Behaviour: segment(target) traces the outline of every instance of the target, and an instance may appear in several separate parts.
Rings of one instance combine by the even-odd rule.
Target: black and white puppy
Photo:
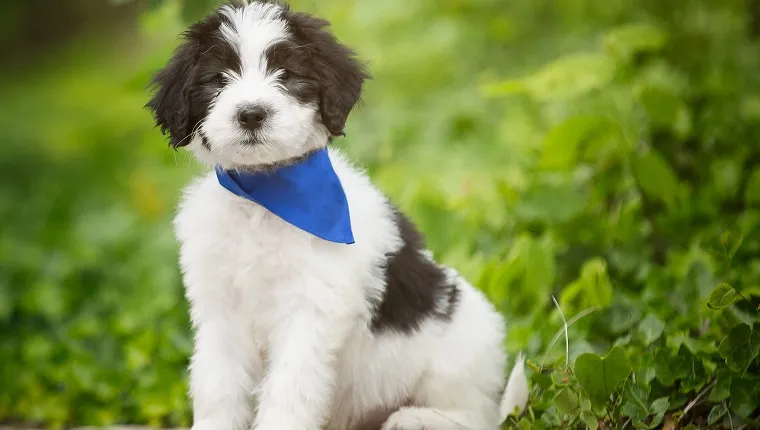
[[[355,243],[348,245],[325,241],[290,225],[257,204],[224,190],[212,171],[187,187],[174,227],[182,248],[180,260],[196,336],[189,387],[194,409],[194,429],[308,430],[358,428],[377,412],[388,411],[382,429],[496,430],[507,412],[524,407],[528,394],[522,363],[515,367],[505,390],[504,320],[485,297],[452,269],[436,264],[413,225],[341,154],[330,147],[329,156],[347,197]],[[298,162],[313,151],[325,148],[334,137],[342,135],[347,118],[359,98],[367,73],[354,54],[331,35],[326,21],[293,11],[280,2],[229,3],[189,29],[170,62],[155,78],[156,96],[147,104],[174,147],[187,146],[205,165],[242,170],[270,169]]]

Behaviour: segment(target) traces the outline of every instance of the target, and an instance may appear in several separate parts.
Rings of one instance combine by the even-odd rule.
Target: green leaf
[[[687,376],[691,369],[692,358],[685,349],[681,348],[675,356],[671,355],[670,351],[666,349],[661,349],[657,354],[655,358],[655,371],[656,379],[666,386],[672,386],[677,381]]]
[[[521,418],[518,424],[518,428],[522,430],[532,430],[534,427],[534,422],[525,417],[522,418]]]
[[[696,355],[701,352],[710,353],[718,352],[717,350],[712,342],[701,339],[694,339],[688,333],[679,330],[672,334],[667,336],[666,345],[675,352],[677,352],[684,345],[691,353]]]
[[[702,365],[707,373],[710,374],[714,374],[717,368],[717,363],[713,361],[712,361],[711,357],[703,357],[702,361]],[[718,347],[714,347],[716,352]]]
[[[720,237],[720,241],[726,258],[730,261],[732,261],[736,253],[744,242],[745,235],[740,226],[736,226],[723,232]]]
[[[508,302],[514,312],[529,312],[542,306],[549,297],[549,290],[553,282],[555,262],[550,241],[537,239],[526,233],[518,236],[512,245],[505,259],[497,259],[489,263],[483,271],[481,284],[485,284],[484,289],[491,300],[498,304]],[[512,283],[521,283],[525,287],[520,289],[519,295],[510,294],[509,289],[504,286]]]
[[[732,381],[731,388],[731,393],[729,406],[730,410],[744,418],[749,417],[758,405],[757,399],[760,395],[760,384],[757,379],[741,378],[736,378]]]
[[[734,288],[725,283],[721,283],[711,293],[708,303],[708,307],[719,310],[731,306],[736,300],[737,294]]]
[[[717,374],[717,378],[716,383],[710,394],[709,399],[712,402],[716,402],[726,400],[730,395],[730,389],[732,378],[731,373],[726,369],[721,369]]]
[[[617,337],[626,336],[634,331],[634,327],[642,318],[640,307],[630,303],[614,303],[609,308],[602,311],[599,315],[594,325],[602,332]]]
[[[713,407],[709,413],[708,418],[708,425],[712,425],[718,422],[728,411],[724,403],[722,402]]]
[[[727,366],[731,369],[743,374],[754,360],[760,353],[760,334],[753,332],[751,328],[745,324],[738,324],[730,330],[728,336],[721,341],[719,348],[719,353],[725,360]]]
[[[579,401],[577,393],[573,392],[570,388],[563,388],[557,395],[554,400],[554,404],[557,410],[561,417],[566,417],[574,414],[579,407]]]
[[[649,408],[647,407],[648,395],[642,388],[634,384],[628,384],[623,394],[623,400],[624,402],[621,408],[621,413],[625,416],[630,417],[632,421],[640,421],[645,419],[649,414]]]
[[[587,198],[575,187],[569,183],[550,184],[546,183],[532,184],[521,196],[515,209],[515,216],[522,221],[529,222],[540,222],[550,224],[557,224],[570,221],[581,213],[586,205]]]
[[[550,169],[567,169],[575,164],[578,152],[585,143],[594,138],[595,135],[601,131],[606,130],[607,121],[605,118],[592,116],[575,116],[569,118],[552,128],[548,134],[543,145],[541,164],[542,167]]]
[[[626,346],[630,344],[632,339],[632,335],[630,333],[623,336],[617,338],[613,344],[613,346]]]
[[[556,407],[550,406],[543,414],[541,417],[541,421],[544,426],[543,428],[560,428],[562,421],[557,412]]]
[[[592,258],[585,262],[581,270],[580,277],[565,288],[560,295],[560,303],[562,308],[566,313],[569,310],[574,310],[586,309],[593,306],[608,307],[612,301],[612,286],[608,276],[606,263],[603,259],[597,258]]]
[[[685,376],[680,382],[678,389],[680,393],[698,392],[702,390],[711,378],[712,375],[708,375],[702,365],[702,360],[698,360],[695,355],[690,358],[690,369]]]
[[[633,171],[637,182],[643,193],[649,197],[656,200],[660,200],[670,206],[674,205],[679,193],[680,185],[676,175],[666,161],[654,149],[633,159]]]
[[[590,400],[587,395],[583,392],[579,392],[580,403],[580,407],[582,411],[592,411],[592,405]]]
[[[654,401],[650,407],[650,411],[655,415],[664,414],[669,407],[670,403],[668,398],[664,397],[658,399]]]
[[[665,328],[665,323],[655,315],[650,313],[639,323],[638,330],[645,344],[648,345],[660,338]]]
[[[583,411],[581,415],[581,419],[586,425],[589,430],[597,430],[599,426],[598,420],[596,416],[593,412],[589,411]]]
[[[756,205],[760,204],[760,168],[756,168],[749,177],[745,189],[745,195],[744,197],[747,203]]]
[[[524,274],[523,281],[526,291],[531,291],[535,293],[533,294],[546,296],[554,282],[555,270],[555,265],[554,256],[552,252],[551,244],[543,243],[537,240],[531,240],[523,257],[524,267]]]
[[[534,426],[533,420],[527,418],[527,417],[524,417],[520,418],[520,422],[517,423],[517,427],[521,430],[532,430],[535,425]]]
[[[536,373],[540,373],[541,371],[541,367],[536,363],[532,360],[528,359],[526,359],[525,364],[532,372]]]
[[[653,25],[645,23],[634,23],[625,25],[615,29],[604,36],[603,41],[604,45],[613,52],[622,57],[629,57],[635,54],[643,52],[652,52],[660,50],[664,46],[666,39],[666,33],[661,29]]]
[[[509,79],[484,85],[480,88],[480,92],[486,97],[502,97],[517,94],[524,93],[527,89],[524,81],[522,80]]]
[[[654,86],[647,86],[640,89],[638,96],[649,118],[651,123],[655,128],[672,130],[678,136],[682,138],[686,137],[691,132],[692,124],[690,112],[684,101],[675,94],[670,89]]]
[[[639,361],[634,367],[634,372],[636,384],[646,389],[649,389],[651,381],[655,378],[655,367],[654,362],[655,358],[653,352],[641,354],[639,357]]]
[[[655,416],[651,420],[646,426],[646,428],[651,429],[657,428],[661,424],[668,409],[670,405],[670,401],[667,397],[663,397],[656,400],[652,403],[649,409],[651,414]]]
[[[670,404],[669,398],[665,397],[657,399],[650,406],[648,401],[649,393],[637,385],[633,384],[628,384],[623,394],[624,403],[620,410],[622,414],[631,418],[633,425],[638,428],[656,428],[661,423]],[[653,416],[651,420],[646,420],[649,416]]]
[[[741,188],[741,180],[744,168],[743,169],[744,160],[740,158],[721,158],[713,160],[710,164],[710,175],[708,180],[714,196],[718,201],[725,201],[735,198],[738,192]]]
[[[593,403],[598,406],[604,406],[615,389],[628,378],[631,372],[631,363],[622,347],[615,347],[604,358],[592,353],[586,353],[579,356],[576,360],[574,368],[574,372],[579,383],[586,392]]]
[[[570,377],[570,373],[568,369],[555,369],[551,374],[552,380],[555,386],[561,387],[569,385],[571,381]]]
[[[612,80],[615,74],[615,63],[607,55],[596,53],[576,53],[564,56],[545,66],[539,71],[525,79],[526,87],[533,97],[540,101],[555,101],[566,100],[578,97],[590,91],[604,87]]]

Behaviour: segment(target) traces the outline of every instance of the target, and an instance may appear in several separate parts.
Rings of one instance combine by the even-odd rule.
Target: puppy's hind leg
[[[517,410],[522,411],[526,405],[529,393],[522,359],[518,357],[518,361],[513,369],[501,401],[497,424],[492,420],[494,401],[490,397],[481,395],[479,401],[477,395],[471,399],[468,413],[468,405],[462,404],[462,409],[452,409],[418,408],[410,407],[401,409],[389,418],[382,430],[441,429],[474,430],[495,428],[506,420],[507,415]]]
[[[464,350],[466,345],[457,351],[452,348],[447,355],[439,354],[438,360],[429,367],[413,392],[411,403],[416,407],[405,407],[392,414],[383,426],[382,430],[496,430],[501,423],[500,410],[501,393],[504,385],[504,379],[502,353],[494,347],[494,353],[487,356]],[[474,365],[480,361],[480,366]]]
[[[458,306],[451,319],[439,333],[434,325],[429,326],[433,335],[441,334],[433,349],[420,348],[420,354],[429,354],[429,364],[423,376],[417,383],[411,399],[415,407],[403,408],[392,414],[384,425],[382,430],[497,430],[502,422],[500,410],[500,404],[503,396],[506,376],[504,371],[506,358],[503,350],[504,332],[504,320],[485,299],[484,295],[462,281]],[[515,407],[510,397],[507,402],[507,407]]]
[[[424,390],[427,392],[426,407],[408,407],[402,408],[390,416],[383,426],[381,430],[496,430],[499,424],[498,403],[494,396],[481,393],[461,385],[443,381],[434,382],[430,380],[425,382]]]

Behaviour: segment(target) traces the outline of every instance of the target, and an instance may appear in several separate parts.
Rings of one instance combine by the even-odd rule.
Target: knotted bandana
[[[338,243],[350,244],[354,242],[347,199],[339,179],[332,166],[327,149],[321,149],[304,160],[297,163],[266,172],[251,172],[227,171],[217,166],[216,173],[220,185],[236,195],[259,204],[280,218],[296,227],[322,239]]]

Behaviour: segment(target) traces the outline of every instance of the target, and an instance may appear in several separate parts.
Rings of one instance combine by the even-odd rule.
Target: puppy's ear
[[[354,52],[338,42],[328,29],[330,23],[303,13],[292,12],[288,18],[297,39],[306,47],[310,48],[312,62],[320,88],[320,110],[323,123],[333,136],[339,136],[344,135],[344,128],[349,114],[360,98],[364,81],[370,77],[364,66],[357,60]]]
[[[188,40],[175,51],[173,56],[165,67],[157,73],[152,82],[155,92],[154,96],[145,107],[152,111],[157,124],[164,135],[168,134],[171,146],[175,148],[188,145],[191,140],[189,136],[192,131],[190,120],[191,105],[190,92],[198,59],[199,45],[196,41]]]

